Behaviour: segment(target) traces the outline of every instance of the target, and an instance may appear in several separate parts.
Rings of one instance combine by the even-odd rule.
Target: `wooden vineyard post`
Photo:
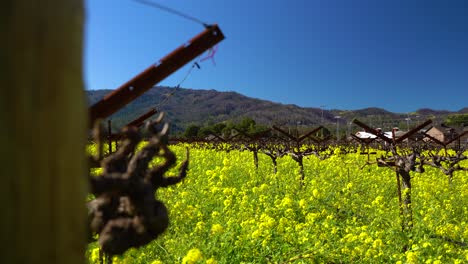
[[[370,162],[370,155],[372,154],[376,154],[376,152],[371,152],[370,144],[375,141],[376,138],[360,138],[354,135],[351,135],[351,138],[360,144],[364,148],[364,152],[362,149],[360,155],[366,154],[367,156],[367,162]]]
[[[0,77],[1,82],[0,97],[0,159],[3,163],[0,167],[0,202],[2,206],[0,221],[0,263],[58,263],[85,263],[84,259],[86,246],[86,218],[85,197],[87,190],[85,151],[87,124],[87,110],[82,78],[83,2],[79,0],[53,0],[45,1],[7,0],[2,5],[0,13],[2,39],[0,46]]]
[[[112,154],[112,122],[110,118],[108,121],[107,127],[108,125],[108,131],[107,135],[108,139],[108,153],[109,155]]]
[[[109,155],[117,151],[119,147],[119,142],[123,137],[121,131],[118,133],[113,133],[112,130],[112,120],[108,118],[107,125],[107,138],[108,150],[107,155]],[[140,128],[144,123],[144,121],[156,113],[158,111],[154,108],[149,111],[128,123],[124,126],[122,127],[133,127]],[[99,155],[97,160],[100,161],[103,159],[102,150],[100,150]],[[99,162],[96,164],[92,164],[93,168],[95,166],[100,166]],[[115,145],[115,151],[113,151],[113,141]],[[102,144],[97,144],[101,148],[102,148]],[[99,141],[100,136],[97,136],[97,137]]]

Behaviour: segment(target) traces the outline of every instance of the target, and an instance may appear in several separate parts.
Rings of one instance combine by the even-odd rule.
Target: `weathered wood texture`
[[[0,30],[2,37],[0,44],[0,158],[0,203],[1,207],[0,228],[0,263],[84,263],[84,253],[86,244],[85,229],[86,216],[85,199],[87,184],[84,150],[86,141],[87,115],[82,78],[83,0],[5,0],[0,9]]]

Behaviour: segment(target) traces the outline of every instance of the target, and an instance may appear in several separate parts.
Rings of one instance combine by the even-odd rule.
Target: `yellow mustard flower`
[[[223,232],[224,230],[223,226],[219,224],[214,224],[213,226],[212,224],[211,233],[214,234],[219,234]]]
[[[197,262],[202,260],[203,258],[202,253],[198,248],[194,248],[189,250],[186,256],[182,259],[182,263],[185,264],[194,264]]]

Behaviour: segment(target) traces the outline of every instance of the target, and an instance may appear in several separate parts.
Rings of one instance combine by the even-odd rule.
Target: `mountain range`
[[[456,112],[424,108],[411,113],[394,113],[381,108],[373,107],[355,110],[323,109],[316,107],[301,107],[291,104],[284,104],[248,97],[236,92],[221,92],[214,90],[207,90],[179,88],[173,88],[161,86],[156,86],[110,117],[113,129],[117,129],[153,108],[166,113],[165,120],[171,123],[171,130],[175,133],[181,132],[189,125],[193,124],[202,126],[227,121],[237,122],[246,117],[251,117],[257,124],[268,125],[312,127],[322,124],[333,128],[337,124],[343,126],[349,125],[354,117],[375,127],[390,128],[396,126],[406,128],[431,118],[436,124],[442,122],[449,114],[468,113],[468,106]],[[85,90],[89,105],[96,103],[113,90]]]

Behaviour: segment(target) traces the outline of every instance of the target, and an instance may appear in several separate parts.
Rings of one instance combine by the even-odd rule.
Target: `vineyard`
[[[278,157],[272,164],[271,152],[251,142],[246,141],[238,146],[225,143],[179,143],[171,147],[177,157],[183,157],[187,147],[190,151],[190,167],[182,184],[158,190],[157,198],[164,202],[169,212],[170,224],[163,236],[142,247],[129,249],[124,255],[112,257],[113,263],[361,263],[464,263],[468,261],[468,230],[466,220],[468,212],[468,173],[461,169],[453,171],[449,178],[439,167],[421,163],[427,157],[461,157],[457,163],[458,168],[468,168],[468,162],[464,155],[452,150],[436,149],[424,149],[417,160],[425,169],[413,169],[411,173],[411,188],[402,190],[398,188],[394,170],[385,166],[375,166],[363,152],[374,153],[363,147],[332,147],[320,148],[319,144],[311,145],[301,145],[296,149],[283,146],[283,152],[277,147]],[[90,243],[87,255],[90,263],[98,263],[102,261],[97,243]],[[374,149],[376,160],[389,155],[389,150]],[[175,176],[180,167],[180,160],[177,166],[167,173]],[[410,204],[402,202],[407,196],[410,191]],[[442,161],[443,166],[449,166],[448,161]],[[302,154],[299,164],[297,154]]]
[[[114,5],[97,1],[49,1],[44,5],[9,0],[4,9],[6,41],[3,49],[2,68],[5,89],[0,90],[0,111],[2,157],[0,195],[2,207],[0,263],[140,264],[321,263],[468,263],[468,113],[462,97],[465,85],[460,61],[449,61],[464,53],[463,39],[453,41],[459,34],[446,35],[439,29],[450,28],[452,33],[463,32],[461,17],[437,6],[412,5],[393,15],[396,9],[365,4],[359,8],[320,5],[316,8],[302,8],[309,3],[244,3],[218,6],[199,3],[174,3],[175,9],[147,0],[134,0],[135,7],[121,3]],[[154,54],[167,47],[166,40],[192,31],[191,27],[174,23],[143,8],[155,8],[198,24],[202,30],[162,56]],[[143,59],[156,57],[145,69],[106,93],[98,92],[87,103],[85,89],[107,87],[128,73]],[[215,73],[218,46],[226,37],[217,23],[207,23],[187,13],[214,14],[232,31],[232,45],[221,48],[220,65]],[[390,106],[395,109],[421,106],[430,101],[430,107],[452,108],[452,111],[424,109],[404,114],[396,114],[374,107],[357,110],[337,110],[341,106]],[[99,38],[97,52],[84,52],[91,33]],[[453,20],[438,19],[434,25],[412,19],[426,19],[420,9],[435,19],[441,14]],[[254,97],[277,96],[282,103],[247,97],[241,94],[246,89]],[[213,87],[218,85],[232,92],[196,91],[196,87]],[[434,55],[439,62],[411,64]],[[118,54],[100,60],[109,50]],[[286,98],[286,93],[300,98],[301,102]],[[356,16],[369,19],[346,23]],[[161,89],[160,82],[170,83],[175,85]],[[198,74],[196,82],[188,83],[192,74]],[[92,7],[104,13],[93,16]],[[100,23],[108,23],[113,29],[107,29]],[[144,45],[140,49],[126,44]],[[114,68],[118,63],[126,69]],[[427,43],[422,50],[418,43]]]
[[[90,263],[387,263],[468,263],[468,232],[465,216],[468,212],[468,165],[465,138],[468,132],[451,130],[449,137],[442,139],[428,132],[432,120],[428,120],[405,132],[394,129],[385,133],[354,118],[353,122],[366,136],[340,139],[337,125],[336,138],[323,126],[308,129],[303,134],[277,124],[259,129],[252,126],[234,126],[221,134],[212,131],[205,137],[169,138],[169,124],[162,122],[164,114],[147,123],[145,132],[139,130],[145,120],[158,111],[156,107],[127,124],[120,133],[113,134],[109,118],[107,136],[101,122],[144,93],[173,72],[209,49],[209,55],[198,62],[214,56],[217,43],[225,38],[218,26],[204,24],[204,31],[90,107],[89,127],[95,126],[88,147],[90,169],[88,207],[88,248],[86,256]],[[188,75],[194,67],[201,68],[195,61]]]

